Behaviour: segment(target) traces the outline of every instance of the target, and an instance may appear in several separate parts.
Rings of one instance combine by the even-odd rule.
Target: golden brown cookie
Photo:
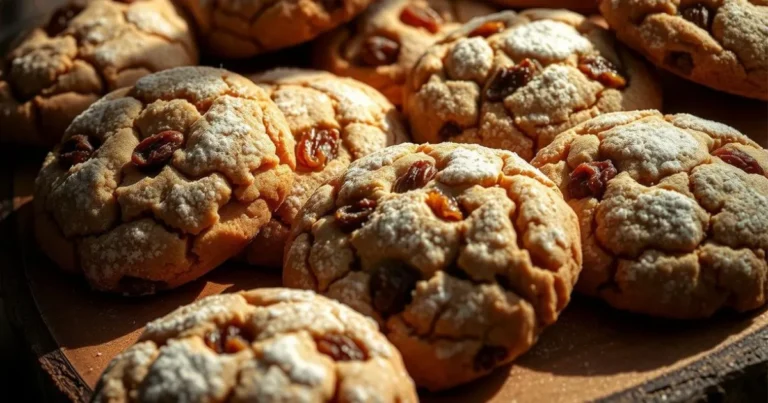
[[[318,187],[345,171],[350,162],[388,146],[408,141],[399,112],[380,93],[368,86],[353,79],[341,78],[325,72],[295,69],[276,69],[250,78],[261,85],[284,114],[295,140],[297,165],[293,186],[284,202],[246,250],[246,258],[249,263],[260,266],[281,267],[285,243],[296,215],[305,202]]]
[[[131,85],[141,76],[173,67],[197,64],[198,52],[188,25],[169,0],[117,1],[91,0],[85,5],[70,4],[56,10],[45,25],[34,30],[14,49],[4,56],[0,63],[0,142],[7,142],[51,146],[59,142],[64,131],[76,116],[105,94],[115,89]]]
[[[558,136],[553,143],[541,150],[531,163],[556,182],[580,220],[584,266],[577,288],[582,292],[602,298],[617,308],[672,318],[695,318],[709,316],[722,307],[745,311],[765,305],[768,291],[768,176],[768,152],[731,127],[684,114],[662,116],[658,111],[637,111],[608,114],[588,121]]]
[[[112,360],[96,386],[93,402],[189,402],[349,402],[416,403],[418,399],[413,383],[405,371],[401,356],[378,330],[374,322],[343,305],[310,292],[275,288],[268,288],[208,297],[186,306],[148,324],[138,342]]]
[[[653,63],[682,77],[718,90],[768,101],[768,0],[707,0],[703,1],[679,0],[601,0],[600,11],[622,41],[642,53]]]
[[[93,287],[99,290],[129,294],[149,294],[194,280],[242,250],[266,223],[290,190],[295,166],[294,142],[284,117],[266,93],[247,79],[225,70],[203,67],[181,67],[143,77],[134,86],[110,93],[77,117],[65,132],[63,140],[47,157],[36,181],[35,197],[36,233],[41,249],[64,270],[82,273]]]
[[[342,76],[349,76],[370,85],[381,92],[395,105],[402,105],[403,89],[407,74],[424,51],[438,39],[473,18],[493,13],[495,9],[486,3],[478,0],[383,0],[374,4],[352,23],[322,36],[316,43],[313,49],[315,66]]]
[[[350,20],[371,4],[373,0],[278,0],[260,1],[254,0],[220,1],[178,0],[176,2],[186,9],[196,22],[202,39],[202,46],[209,54],[230,58],[244,58],[306,42]]]
[[[561,10],[531,9],[518,14],[508,11],[473,20],[434,45],[420,58],[409,76],[405,91],[404,111],[410,123],[414,141],[435,143],[443,141],[474,143],[515,152],[529,161],[538,149],[550,143],[557,134],[604,112],[661,107],[660,89],[644,64],[615,42],[611,34],[579,14]]]
[[[377,320],[392,343],[402,352],[409,372],[418,385],[437,391],[479,378],[530,349],[543,329],[553,323],[566,305],[582,264],[578,222],[554,183],[513,153],[478,146],[447,143],[433,145],[403,144],[387,148],[352,163],[344,175],[316,190],[297,217],[286,251],[283,279],[286,286],[313,290],[344,303]]]

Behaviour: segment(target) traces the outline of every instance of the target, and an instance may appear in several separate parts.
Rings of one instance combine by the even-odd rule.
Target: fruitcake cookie
[[[178,4],[185,8],[197,23],[199,32],[203,38],[203,46],[206,51],[214,55],[231,58],[244,58],[306,42],[350,20],[371,4],[374,0],[280,0],[260,1],[254,0],[222,1],[177,0]]]
[[[478,146],[447,143],[433,145],[404,144],[387,148],[352,163],[344,175],[318,189],[299,214],[286,249],[283,279],[286,286],[313,290],[336,299],[377,320],[387,336],[402,353],[410,373],[418,385],[434,390],[443,389],[480,377],[529,350],[544,327],[554,323],[567,302],[581,267],[581,250],[577,218],[564,201],[555,184],[513,153]]]
[[[369,402],[416,403],[418,399],[413,383],[404,368],[401,356],[378,330],[374,322],[343,305],[310,292],[275,288],[270,288],[208,297],[181,308],[148,324],[138,342],[112,360],[96,386],[93,402],[232,402]]]
[[[224,70],[205,67],[181,67],[143,77],[134,86],[110,93],[76,118],[66,131],[62,142],[48,155],[38,176],[35,189],[36,233],[41,249],[64,270],[83,273],[93,287],[100,290],[130,294],[151,294],[161,289],[172,288],[199,277],[242,250],[266,223],[291,189],[295,164],[293,138],[283,115],[266,93],[246,78]]]
[[[141,76],[173,67],[197,64],[198,52],[188,25],[169,0],[150,0],[129,2],[94,0],[86,3],[72,3],[55,11],[46,24],[32,31],[19,45],[0,60],[0,142],[7,142],[51,146],[59,142],[64,131],[76,116],[109,91],[131,85]]]
[[[622,41],[642,53],[653,63],[682,77],[718,90],[756,99],[768,100],[768,9],[768,0],[709,0],[703,1],[677,0],[601,0],[600,11]]]
[[[661,107],[660,88],[643,63],[617,44],[607,31],[589,21],[582,15],[563,10],[533,9],[518,14],[508,11],[473,20],[434,45],[419,59],[408,79],[405,89],[405,109],[415,141],[435,143],[445,141],[473,143],[512,151],[529,161],[538,149],[550,143],[555,135],[599,114],[613,111]]]
[[[285,243],[297,213],[313,192],[321,185],[344,172],[351,162],[373,152],[408,140],[398,111],[378,92],[364,84],[349,78],[341,78],[325,72],[296,69],[276,69],[250,78],[262,86],[285,116],[296,143],[295,153],[297,164],[293,186],[284,202],[246,250],[246,258],[249,263],[260,266],[281,267]]]
[[[768,289],[768,176],[768,152],[731,127],[683,114],[662,116],[657,110],[608,114],[588,121],[560,135],[552,144],[541,150],[531,163],[556,182],[580,219],[584,266],[577,288],[582,292],[601,297],[616,308],[671,318],[695,318],[708,316],[724,306],[741,312],[765,305]]]
[[[352,77],[368,84],[380,91],[395,105],[402,104],[402,94],[407,74],[424,51],[438,39],[473,18],[493,13],[495,9],[486,3],[478,0],[382,0],[372,6],[351,24],[342,27],[321,37],[314,46],[314,62],[317,67],[344,76]]]

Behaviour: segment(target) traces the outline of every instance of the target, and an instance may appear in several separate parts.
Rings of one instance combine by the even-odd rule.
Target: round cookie
[[[611,34],[579,14],[563,10],[531,9],[518,14],[508,11],[473,20],[434,45],[420,58],[409,76],[405,89],[404,111],[409,120],[414,141],[437,143],[443,141],[474,143],[515,152],[526,160],[530,160],[538,149],[550,143],[557,134],[603,112],[661,107],[660,88],[643,63],[615,42]]]
[[[351,162],[373,152],[408,140],[399,112],[378,92],[364,84],[349,78],[341,78],[325,72],[296,69],[276,69],[250,78],[262,86],[285,116],[296,143],[295,153],[297,164],[293,186],[284,202],[274,213],[271,220],[258,234],[246,251],[246,258],[249,263],[259,266],[282,267],[283,253],[290,229],[299,210],[315,190],[329,180],[343,173]]]
[[[283,0],[261,1],[254,0],[222,1],[178,0],[176,2],[186,9],[196,22],[204,50],[213,55],[230,58],[245,58],[309,41],[321,34],[349,21],[371,4],[374,0]]]
[[[43,251],[64,270],[82,273],[93,287],[99,290],[139,295],[175,287],[199,277],[241,251],[266,223],[290,190],[295,167],[294,142],[283,115],[264,91],[245,78],[224,70],[205,67],[181,67],[143,77],[133,86],[110,93],[77,117],[65,132],[63,141],[48,154],[36,181],[35,198],[36,236]]]
[[[475,379],[527,352],[545,326],[554,323],[567,302],[582,265],[578,221],[553,182],[513,153],[478,146],[447,143],[433,145],[403,144],[387,148],[352,163],[344,175],[316,190],[299,214],[286,250],[283,280],[286,286],[313,290],[344,303],[377,320],[390,341],[401,351],[410,374],[418,385],[437,391]]]
[[[53,146],[59,142],[64,131],[74,118],[102,96],[112,90],[131,85],[141,76],[173,67],[198,64],[198,52],[188,25],[169,0],[149,0],[129,2],[94,0],[86,2],[73,3],[56,10],[45,25],[35,29],[0,61],[0,137],[0,141],[34,145]]]
[[[456,29],[462,24],[475,17],[493,13],[495,9],[486,3],[478,0],[383,0],[374,4],[352,23],[322,36],[313,47],[314,61],[315,66],[342,76],[352,77],[369,85],[380,91],[395,105],[402,105],[403,89],[407,74],[426,49],[445,34]]]
[[[499,4],[497,5],[514,8],[529,8],[533,7],[550,8],[564,8],[586,12],[595,11],[597,8],[597,0],[492,0],[490,1]]]
[[[768,289],[768,176],[768,152],[733,128],[685,114],[664,116],[655,110],[608,114],[588,121],[562,134],[534,158],[531,163],[556,182],[580,220],[584,266],[577,288],[580,292],[600,297],[616,308],[671,318],[706,318],[724,306],[741,312],[765,305]]]
[[[349,402],[416,403],[418,399],[413,383],[405,371],[401,356],[378,330],[376,324],[346,306],[310,292],[275,288],[268,288],[208,297],[178,309],[166,316],[149,323],[137,343],[113,359],[101,377],[95,389],[93,402],[171,402]]]
[[[600,11],[622,41],[642,53],[654,64],[687,79],[715,89],[739,95],[768,101],[768,9],[768,0],[712,0],[700,1],[682,0],[601,0]]]

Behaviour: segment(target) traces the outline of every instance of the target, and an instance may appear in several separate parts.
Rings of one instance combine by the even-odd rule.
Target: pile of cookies
[[[617,309],[670,318],[705,318],[724,308],[741,312],[763,307],[768,295],[768,151],[733,128],[687,114],[664,115],[656,67],[721,91],[768,101],[768,4],[762,1],[602,0],[597,17],[593,1],[369,0],[225,1],[159,0],[114,1],[89,0],[62,7],[6,55],[0,70],[0,142],[52,146],[35,183],[35,230],[40,248],[63,270],[83,276],[95,290],[134,296],[164,292],[197,279],[233,258],[248,262],[255,269],[282,268],[284,289],[263,289],[205,298],[148,324],[139,342],[114,359],[98,384],[93,401],[418,401],[416,387],[441,391],[479,378],[525,354],[566,307],[573,291],[599,298]],[[310,41],[312,69],[280,68],[245,76],[219,68],[200,66],[200,54],[233,59],[270,58],[269,52]],[[586,13],[549,8],[502,10],[501,7],[569,7]]]

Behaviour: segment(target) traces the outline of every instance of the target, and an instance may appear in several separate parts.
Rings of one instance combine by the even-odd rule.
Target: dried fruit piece
[[[376,200],[368,199],[362,199],[353,204],[341,207],[335,211],[335,216],[336,220],[341,229],[347,232],[351,232],[363,225],[363,224],[374,211],[377,205]]]
[[[52,37],[57,35],[64,31],[68,26],[70,21],[83,11],[85,7],[82,4],[70,3],[66,5],[55,10],[55,11],[51,16],[45,28],[48,35]]]
[[[665,64],[671,68],[685,75],[690,75],[693,68],[693,62],[692,57],[689,53],[683,52],[678,52],[674,51],[667,54],[665,58]]]
[[[182,146],[184,139],[183,134],[177,131],[167,130],[146,138],[139,143],[133,151],[132,162],[138,168],[147,170],[157,168],[165,164],[171,157],[174,152]]]
[[[504,361],[508,355],[507,349],[503,347],[497,346],[484,345],[477,353],[474,360],[474,368],[476,372],[484,371],[488,371],[496,367],[499,363]]]
[[[93,137],[82,135],[73,135],[62,144],[59,150],[59,165],[66,169],[73,165],[85,162],[91,157],[96,148],[98,148],[98,141]]]
[[[506,27],[504,23],[499,21],[487,21],[470,32],[468,36],[473,37],[480,36],[486,38],[492,35],[503,31]]]
[[[363,42],[360,57],[363,64],[370,66],[379,66],[392,64],[396,61],[399,55],[400,49],[399,43],[389,38],[382,36],[374,35],[369,37]]]
[[[440,26],[443,22],[442,17],[433,9],[427,6],[421,6],[414,4],[410,4],[404,7],[400,15],[400,20],[405,24],[426,29],[432,33],[436,33],[440,31]]]
[[[620,89],[626,87],[626,81],[623,76],[619,73],[617,67],[611,62],[602,56],[596,55],[591,55],[580,58],[578,65],[579,70],[590,78],[598,81],[607,87]]]
[[[424,160],[420,160],[413,163],[404,175],[400,176],[395,182],[393,190],[397,193],[404,193],[411,190],[422,188],[437,174],[437,170],[432,162]]]
[[[151,295],[168,287],[167,283],[163,281],[157,281],[131,276],[123,276],[118,283],[118,288],[122,293],[123,295],[130,296],[136,296]]]
[[[712,155],[716,156],[724,162],[736,167],[748,173],[752,174],[765,175],[764,170],[754,158],[748,154],[738,149],[722,147],[714,151]]]
[[[401,312],[412,299],[412,292],[415,288],[417,282],[420,278],[420,273],[403,262],[399,261],[387,261],[380,264],[371,272],[369,285],[371,294],[371,299],[374,309],[383,315],[387,316]]]
[[[436,190],[433,190],[428,193],[426,202],[436,216],[447,221],[460,221],[464,219],[463,213],[461,211],[456,200],[452,197],[447,196]]]
[[[517,89],[526,85],[531,80],[538,70],[538,66],[530,59],[526,58],[516,65],[499,69],[491,80],[485,92],[486,98],[492,102],[498,102],[503,100],[508,96],[514,93]]]
[[[321,0],[320,2],[326,10],[327,11],[333,11],[338,9],[342,7],[343,5],[343,0]]]
[[[342,334],[326,334],[315,338],[318,351],[323,354],[327,355],[336,361],[361,361],[366,359],[366,355],[352,339]]]
[[[338,151],[340,134],[337,129],[319,129],[313,128],[299,136],[300,140],[296,146],[296,154],[298,163],[312,170],[320,170],[325,167],[328,161],[336,158]]]
[[[617,175],[617,171],[613,164],[609,159],[604,161],[589,162],[580,164],[570,173],[568,189],[571,198],[582,198],[591,196],[598,198],[602,197],[608,182]]]
[[[456,123],[448,121],[444,124],[439,131],[438,135],[441,140],[445,141],[449,141],[453,137],[460,135],[464,131]]]
[[[230,324],[222,330],[217,328],[209,332],[205,335],[204,340],[207,346],[219,354],[234,354],[247,349],[250,345],[253,339],[246,330],[238,326]]]
[[[714,13],[702,3],[698,3],[679,10],[680,15],[686,20],[691,22],[701,28],[709,32],[710,30]]]

